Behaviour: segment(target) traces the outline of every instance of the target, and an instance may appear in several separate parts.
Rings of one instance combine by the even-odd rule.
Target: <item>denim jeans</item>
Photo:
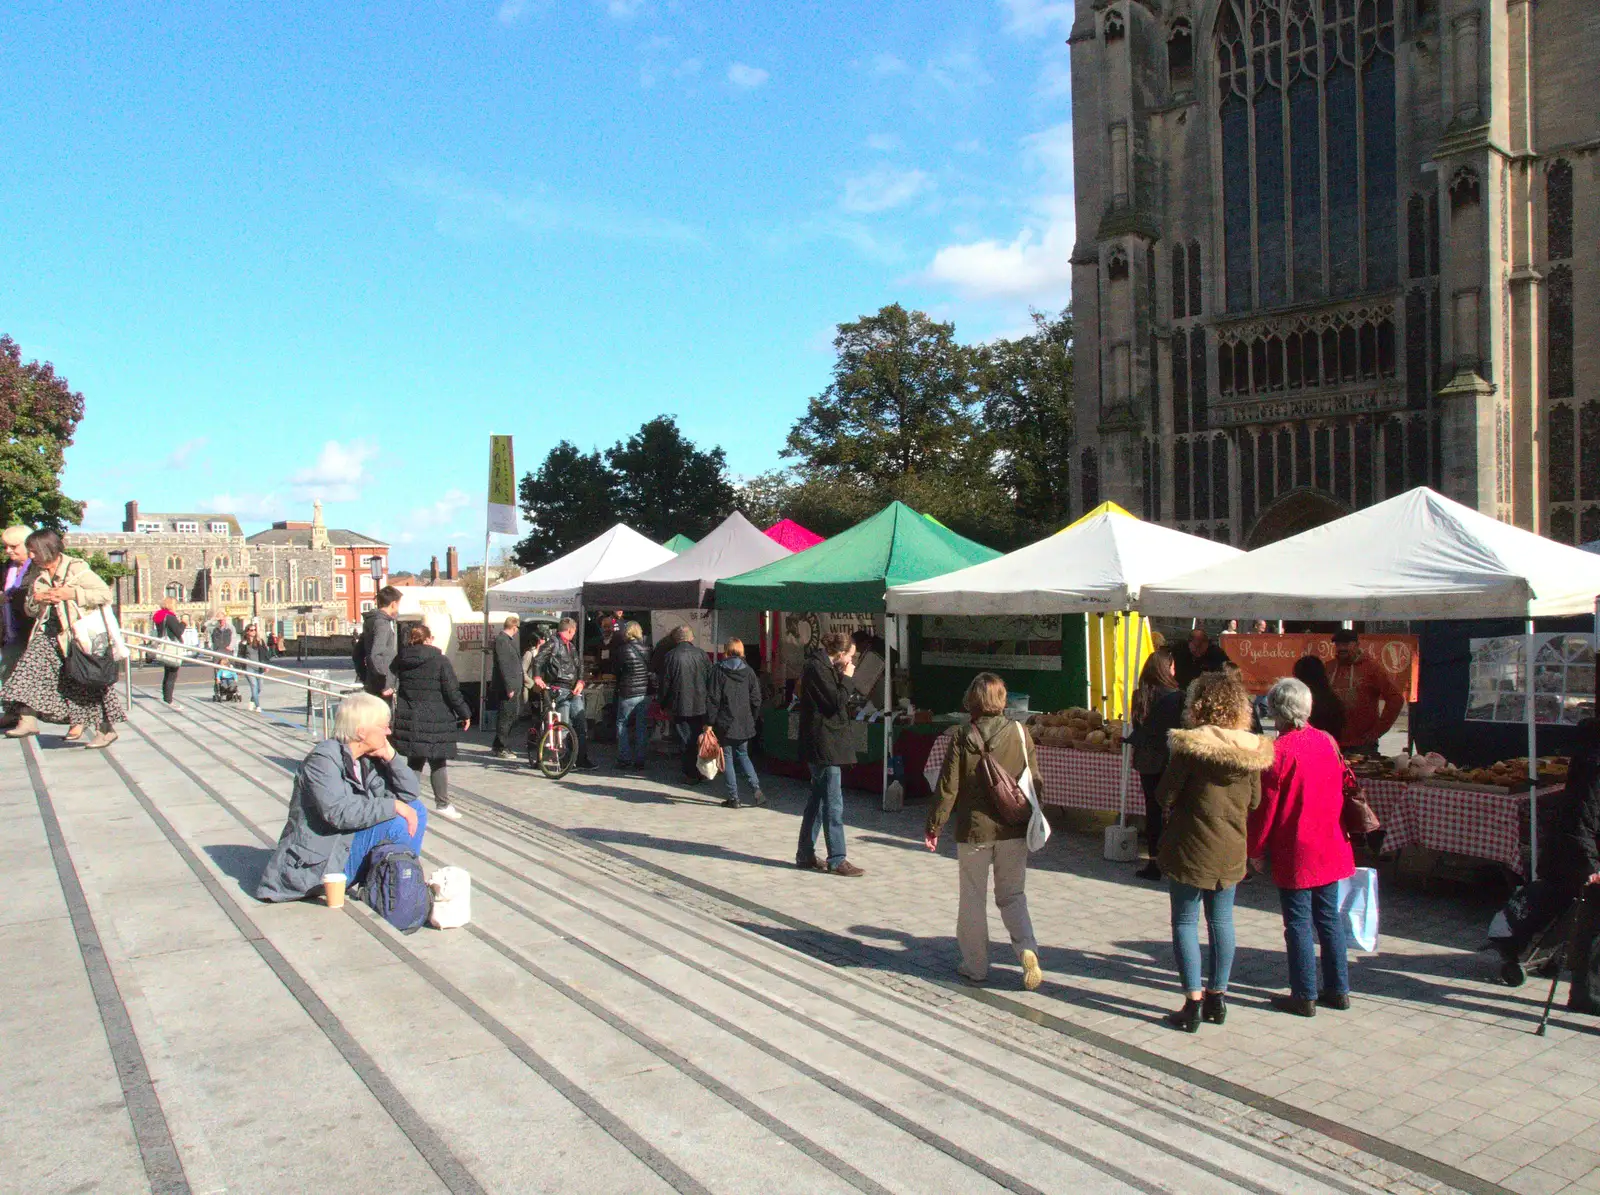
[[[802,817],[796,862],[804,866],[815,859],[818,831],[823,829],[828,851],[827,864],[831,869],[846,859],[846,850],[843,815],[842,770],[838,765],[812,765],[810,766],[811,786],[810,795]]]
[[[616,708],[617,744],[617,761],[620,767],[633,764],[643,766],[647,761],[647,744],[649,729],[648,708],[649,696],[643,695],[636,697],[622,698],[617,701]]]
[[[749,756],[749,740],[723,742],[725,771],[723,772],[728,799],[738,802],[739,798],[738,775],[741,770],[746,781],[752,792],[760,791],[760,781],[754,765]]]
[[[262,675],[246,671],[244,678],[250,691],[250,701],[259,708],[262,683]]]
[[[552,693],[555,711],[573,729],[577,750],[577,760],[588,761],[586,699],[582,694],[574,694],[570,689],[553,689]]]
[[[427,812],[420,799],[408,802],[417,815],[417,830],[414,836],[409,834],[405,820],[398,816],[358,831],[352,837],[345,868],[348,885],[360,882],[360,874],[368,856],[380,842],[393,842],[403,844],[420,858],[421,846],[427,823]]]
[[[1235,938],[1233,914],[1235,885],[1215,890],[1204,890],[1169,879],[1172,938],[1180,980],[1185,993],[1205,990],[1226,992],[1235,952]],[[1198,924],[1202,905],[1207,925],[1209,950],[1208,965],[1209,981],[1203,984],[1198,934]]]
[[[1349,989],[1344,922],[1339,909],[1339,883],[1335,882],[1314,888],[1300,889],[1279,889],[1292,996],[1303,999],[1314,999],[1320,994],[1317,985],[1317,944],[1321,946],[1321,992],[1338,995],[1347,993]]]

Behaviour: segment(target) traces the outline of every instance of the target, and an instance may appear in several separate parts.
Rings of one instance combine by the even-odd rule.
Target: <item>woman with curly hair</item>
[[[1204,673],[1188,687],[1186,728],[1169,734],[1169,760],[1155,794],[1167,813],[1157,860],[1169,883],[1173,946],[1185,999],[1183,1008],[1166,1016],[1169,1025],[1195,1033],[1202,1018],[1220,1026],[1226,1019],[1225,997],[1234,954],[1233,901],[1236,886],[1246,875],[1248,816],[1261,802],[1261,774],[1275,760],[1271,742],[1249,730],[1252,714],[1250,694],[1236,679],[1224,673]],[[1207,924],[1209,951],[1208,981],[1203,984],[1197,925],[1202,907]]]

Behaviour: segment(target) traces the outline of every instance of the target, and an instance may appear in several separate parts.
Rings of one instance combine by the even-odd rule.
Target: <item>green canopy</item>
[[[668,550],[678,554],[682,553],[695,545],[695,541],[680,533],[667,540],[663,546]]]
[[[898,501],[858,525],[807,550],[746,573],[716,581],[716,605],[722,609],[773,610],[796,612],[884,612],[886,588],[929,578],[996,558],[1000,553],[951,532]]]

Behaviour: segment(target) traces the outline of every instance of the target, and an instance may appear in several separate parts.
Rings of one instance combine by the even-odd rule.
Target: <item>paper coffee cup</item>
[[[345,903],[347,877],[342,873],[328,873],[323,876],[323,885],[325,902],[328,908],[341,908]]]

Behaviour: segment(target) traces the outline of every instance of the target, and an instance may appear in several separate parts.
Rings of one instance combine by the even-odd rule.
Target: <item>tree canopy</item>
[[[65,449],[72,444],[73,434],[84,413],[84,399],[47,363],[23,362],[20,348],[10,336],[0,336],[0,526],[18,524],[64,531],[67,525],[82,522],[83,505],[66,497],[59,488]]]
[[[523,516],[532,525],[529,534],[517,544],[513,554],[517,564],[532,568],[569,551],[597,535],[618,521],[618,510],[614,476],[598,450],[585,453],[565,439],[552,448],[536,472],[525,475],[519,484],[519,501]]]
[[[978,350],[977,370],[983,401],[983,421],[996,440],[995,473],[1013,497],[1017,537],[1026,543],[1060,529],[1070,519],[1070,463],[1074,431],[1073,323],[1070,308],[1053,317],[1033,311],[1034,332],[1013,340],[1001,340]]]

